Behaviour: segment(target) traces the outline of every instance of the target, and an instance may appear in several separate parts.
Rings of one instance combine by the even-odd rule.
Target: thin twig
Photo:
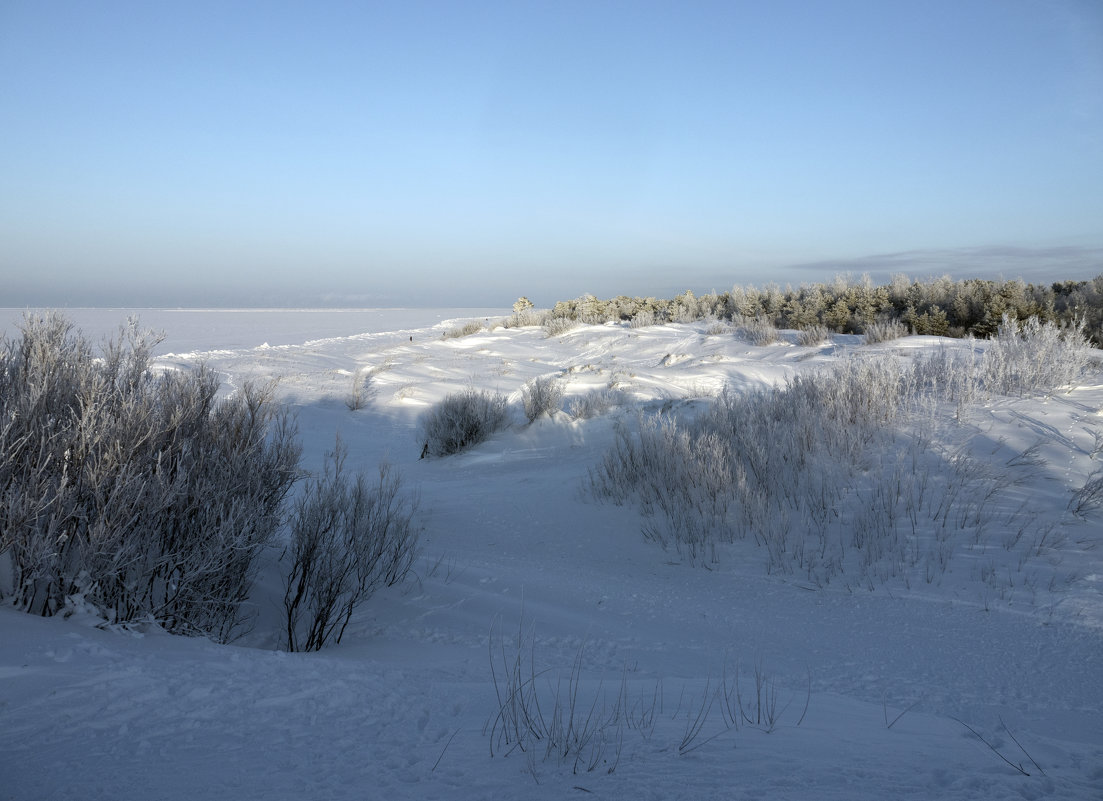
[[[917,706],[921,702],[922,698],[915,701],[901,712],[890,722],[888,721],[887,712],[887,703],[883,702],[885,715],[886,728],[890,729],[905,715]]]
[[[1041,775],[1046,776],[1045,772],[1033,758],[1025,749],[1013,734],[1004,722],[1001,715],[999,718],[1001,724],[1006,732],[1020,749],[1037,769]]]
[[[1001,753],[986,739],[974,729],[966,723],[958,718],[951,716],[951,718],[962,725],[975,735],[983,743],[1006,763],[1015,769],[1021,774],[1025,776],[1031,775],[1020,766],[1022,765],[1017,765],[1009,760]]]
[[[439,764],[443,757],[447,749],[454,738],[459,732],[460,730],[459,726],[449,738],[446,743],[440,755],[432,767],[430,772],[434,772],[436,768]]]
[[[798,728],[803,721],[809,708],[811,692],[812,679],[810,669],[808,670],[808,685],[805,705],[801,715],[796,724]]]

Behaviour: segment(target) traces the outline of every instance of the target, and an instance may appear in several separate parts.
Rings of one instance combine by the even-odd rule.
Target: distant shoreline
[[[60,313],[89,339],[95,342],[114,335],[132,317],[137,318],[139,327],[164,333],[164,339],[156,349],[158,355],[208,350],[212,341],[227,349],[246,349],[264,346],[298,345],[322,339],[402,333],[404,338],[419,330],[449,326],[458,320],[497,318],[511,315],[511,309],[484,307],[454,307],[335,309],[325,308],[228,308],[97,307],[63,308],[38,307],[0,307],[0,332],[9,337],[18,333],[25,313],[53,310]]]

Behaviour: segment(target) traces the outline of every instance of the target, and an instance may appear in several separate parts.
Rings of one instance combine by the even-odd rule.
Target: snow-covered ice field
[[[633,425],[638,410],[698,409],[726,385],[738,391],[773,385],[857,353],[891,352],[905,359],[955,342],[919,336],[873,346],[847,335],[815,347],[800,347],[793,332],[762,348],[702,323],[646,327],[584,326],[550,339],[541,328],[501,328],[455,339],[441,336],[466,321],[506,314],[482,309],[354,311],[142,311],[141,322],[166,331],[157,366],[184,371],[203,361],[218,371],[228,394],[249,379],[279,379],[278,396],[297,410],[305,469],[319,470],[338,433],[349,449],[348,466],[370,472],[386,458],[420,496],[421,556],[409,581],[378,593],[357,612],[341,643],[315,654],[279,651],[283,586],[274,551],[250,600],[258,615],[252,631],[230,646],[168,635],[152,627],[112,628],[85,611],[43,620],[0,605],[0,799],[772,799],[1100,799],[1103,790],[1103,510],[1069,513],[1069,497],[1103,461],[1103,374],[1094,373],[1076,387],[1028,398],[992,398],[972,408],[951,431],[981,463],[1012,472],[1045,541],[1000,537],[1004,517],[993,518],[989,548],[961,543],[938,581],[813,585],[800,575],[766,571],[766,553],[749,539],[720,547],[717,561],[694,565],[643,537],[637,509],[596,502],[585,491],[587,476],[614,440],[616,425]],[[577,721],[621,707],[620,725],[608,729],[604,747],[563,761],[539,748],[511,749],[501,740],[500,697],[520,638],[522,675],[536,683],[545,716],[575,700]],[[420,459],[417,418],[447,394],[469,387],[510,395],[512,425],[458,456]],[[560,375],[568,400],[615,383],[628,402],[589,420],[563,413],[528,424],[519,407],[525,382]],[[68,314],[89,335],[100,336],[126,320],[127,311],[79,310]],[[355,377],[371,374],[370,394],[359,411],[345,405]],[[20,313],[3,310],[0,327],[12,335]]]

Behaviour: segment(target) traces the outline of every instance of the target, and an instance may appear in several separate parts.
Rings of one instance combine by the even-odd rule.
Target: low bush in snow
[[[1028,557],[1027,531],[1041,528],[1014,492],[1032,468],[1028,457],[994,467],[946,439],[937,439],[940,409],[962,411],[983,395],[1034,390],[1073,380],[1092,356],[1074,330],[1049,324],[1005,322],[1005,331],[983,351],[976,347],[940,351],[910,363],[892,356],[847,359],[830,371],[793,378],[784,387],[741,393],[723,392],[708,412],[685,424],[670,415],[642,416],[636,427],[621,426],[615,444],[589,475],[589,488],[596,497],[617,503],[634,502],[644,515],[643,534],[695,561],[715,559],[717,543],[751,539],[766,550],[769,571],[800,572],[820,586],[834,580],[869,588],[889,580],[934,582],[946,571],[956,547],[985,547],[993,515],[1001,508],[1004,548],[1020,547]],[[1089,480],[1069,504],[1074,512],[1092,507],[1103,494],[1097,481]]]
[[[581,419],[589,419],[603,414],[611,409],[626,404],[627,395],[622,390],[611,388],[599,388],[591,391],[583,395],[572,398],[568,405],[568,411],[573,417]]]
[[[356,411],[362,408],[375,393],[373,386],[373,371],[356,370],[353,374],[351,380],[351,389],[344,402],[350,411]]]
[[[469,321],[463,325],[444,331],[443,338],[460,338],[476,334],[482,332],[485,328],[484,322],[476,321]]]
[[[547,318],[543,325],[546,336],[550,338],[562,335],[578,327],[580,322],[570,317],[557,316]]]
[[[539,310],[530,308],[516,312],[509,317],[503,318],[496,323],[502,327],[508,329],[520,327],[535,326],[543,327],[549,319],[551,315],[551,311],[546,309]]]
[[[1033,317],[1021,322],[1005,315],[995,337],[985,348],[983,381],[989,391],[1000,394],[1020,396],[1043,389],[1067,386],[1080,376],[1090,357],[1090,346],[1085,335],[1083,323],[1068,324],[1044,323]]]
[[[739,334],[753,345],[762,346],[772,344],[778,340],[778,331],[772,320],[763,314],[759,316],[743,320],[739,326]]]
[[[537,379],[523,386],[521,392],[523,406],[527,419],[531,422],[544,415],[551,415],[560,410],[563,396],[563,386],[556,376],[546,376]]]
[[[0,362],[0,556],[7,555],[11,583],[5,588],[19,608],[44,616],[57,612],[69,596],[80,595],[113,622],[153,619],[175,632],[202,632],[223,641],[233,636],[259,553],[270,544],[282,521],[283,500],[295,481],[300,451],[291,417],[273,403],[272,387],[245,386],[226,399],[215,399],[220,382],[211,370],[154,375],[149,369],[150,353],[158,338],[133,324],[104,346],[102,356],[60,315],[26,317],[21,338],[6,341]]]
[[[451,394],[427,412],[421,420],[422,442],[422,455],[444,456],[456,453],[467,447],[480,443],[505,426],[507,419],[507,405],[505,396],[470,389]]]
[[[347,453],[339,441],[322,476],[313,480],[297,501],[291,521],[291,541],[284,555],[290,564],[284,599],[286,618],[286,644],[290,651],[315,651],[331,642],[339,643],[355,609],[373,594],[377,588],[396,584],[409,573],[417,554],[417,532],[412,523],[416,503],[402,494],[400,478],[391,467],[382,464],[375,482],[360,474],[350,477],[343,468]]]
[[[814,347],[826,342],[830,339],[830,333],[826,326],[819,324],[814,324],[801,328],[798,333],[797,340],[798,344],[805,347]]]
[[[910,332],[906,325],[897,321],[882,320],[867,324],[864,328],[864,340],[866,344],[875,344],[892,341],[907,336]]]

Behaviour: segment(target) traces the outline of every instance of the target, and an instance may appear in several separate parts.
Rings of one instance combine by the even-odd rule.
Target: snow
[[[248,379],[279,379],[278,395],[296,408],[306,469],[318,470],[337,433],[349,448],[348,467],[370,471],[387,458],[419,494],[422,555],[409,582],[378,593],[357,612],[341,644],[310,655],[278,651],[282,592],[275,552],[254,592],[256,626],[231,646],[167,635],[154,626],[110,627],[76,603],[67,616],[41,620],[0,606],[0,799],[418,799],[441,798],[1098,799],[1103,790],[1103,515],[1066,513],[1069,496],[1099,464],[1093,436],[1103,429],[1103,376],[1095,375],[1076,388],[1033,398],[998,398],[978,407],[957,431],[976,455],[1001,466],[1041,442],[1020,491],[1040,520],[1058,520],[1053,547],[961,551],[943,582],[816,588],[792,575],[767,575],[764,556],[749,541],[723,547],[715,564],[693,566],[643,538],[636,510],[594,502],[583,489],[588,472],[638,408],[692,411],[724,385],[740,390],[773,385],[861,350],[914,354],[953,343],[928,336],[871,346],[841,335],[819,348],[798,347],[793,331],[771,346],[755,347],[729,334],[707,335],[705,323],[647,327],[585,326],[551,339],[539,328],[497,329],[459,338],[441,336],[468,318],[493,317],[492,310],[421,310],[354,312],[142,311],[142,322],[167,330],[158,365],[186,370],[203,361],[220,372],[229,393]],[[504,746],[491,735],[499,705],[491,664],[501,683],[520,637],[525,678],[532,669],[546,714],[554,704],[556,687],[577,686],[579,705],[611,708],[620,693],[654,719],[615,729],[594,767]],[[504,393],[517,403],[525,381],[560,374],[569,398],[615,383],[633,404],[584,421],[563,413],[528,424],[516,408],[510,428],[458,456],[420,460],[417,417],[447,394],[469,386]],[[778,695],[776,724],[728,726],[716,690],[738,680],[744,703],[754,696],[756,667]],[[109,333],[129,312],[90,309],[72,316],[88,334]],[[351,412],[344,402],[355,379],[371,372],[371,391],[364,408]],[[687,743],[703,709],[703,727]],[[14,311],[0,325],[12,332]]]

